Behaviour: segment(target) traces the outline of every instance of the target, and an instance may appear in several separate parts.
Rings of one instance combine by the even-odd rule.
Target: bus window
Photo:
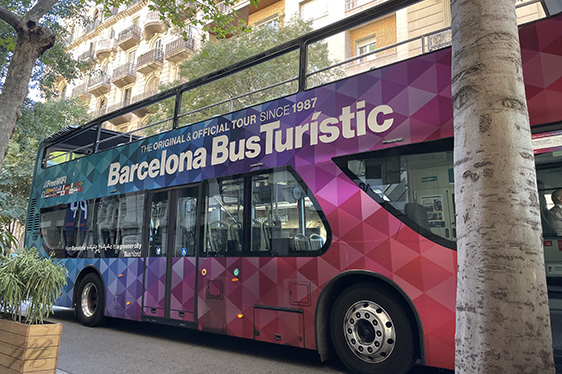
[[[198,187],[193,188],[186,188],[181,190],[177,200],[177,210],[176,225],[175,244],[174,257],[183,257],[187,256],[191,257],[195,255],[196,235],[197,203]]]
[[[167,250],[168,226],[168,204],[169,206],[168,191],[164,192],[160,192],[153,195],[151,203],[150,215],[149,250],[149,257],[166,257]]]
[[[206,207],[205,228],[205,238],[204,254],[211,256],[241,255],[243,246],[243,223],[244,201],[243,197],[244,193],[244,182],[243,178],[234,178],[232,179],[214,179],[209,181],[207,185],[207,191],[205,203]]]
[[[293,175],[287,170],[282,170],[271,173],[252,176],[251,187],[252,205],[251,252],[264,252],[276,256],[287,256],[291,254],[305,253],[313,251],[319,251],[327,241],[327,231],[320,216],[319,212],[310,197],[310,193],[306,187],[297,181]]]
[[[44,247],[49,254],[53,254],[56,257],[93,257],[92,255],[88,256],[87,250],[93,243],[93,232],[94,220],[92,216],[93,200],[89,201],[82,201],[59,205],[55,207],[43,210],[40,215],[41,219],[41,236]]]
[[[432,144],[427,144],[422,147],[416,146],[410,146],[367,153],[343,158],[336,161],[345,173],[362,189],[398,218],[415,230],[427,237],[449,247],[453,247],[456,239],[456,229],[454,203],[453,159],[452,144],[448,147],[449,141]],[[433,153],[437,148],[443,149]]]
[[[84,258],[103,257],[141,257],[143,198],[142,194],[127,195],[106,197],[95,200],[82,201],[59,205],[41,210],[40,217],[41,236],[44,247],[48,253],[53,253],[55,257],[80,257]]]

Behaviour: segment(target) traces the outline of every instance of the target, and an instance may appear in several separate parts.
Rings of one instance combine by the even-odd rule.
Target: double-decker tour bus
[[[78,320],[90,327],[109,317],[168,324],[319,351],[322,360],[333,350],[353,373],[406,373],[414,363],[445,368],[454,368],[456,261],[453,162],[453,116],[451,100],[451,48],[445,47],[353,75],[347,71],[400,54],[401,43],[355,56],[328,67],[312,67],[308,53],[316,44],[397,10],[394,0],[346,19],[200,79],[194,80],[81,125],[63,130],[43,141],[38,152],[27,220],[25,244],[59,258],[69,271],[66,288],[57,301],[59,306],[75,308]],[[548,210],[553,204],[549,195],[562,187],[562,18],[559,14],[521,26],[520,36],[526,91],[536,150],[536,161],[544,223],[547,276],[554,281],[562,274],[559,234]],[[276,64],[287,55],[298,63],[295,77],[279,83],[292,92],[236,110],[219,111],[220,105],[233,105],[228,100],[205,108],[210,118],[198,121],[189,120],[194,113],[181,102],[190,91],[233,75],[243,74],[261,64]],[[164,111],[167,103],[172,115],[124,134],[106,125],[117,117]],[[313,79],[332,69],[341,69],[328,84]],[[430,37],[426,35],[411,41],[426,45]]]

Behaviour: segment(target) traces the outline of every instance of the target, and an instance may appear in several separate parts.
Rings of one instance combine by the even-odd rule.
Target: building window
[[[300,18],[304,20],[315,20],[323,17],[328,15],[328,6],[329,2],[322,0],[310,0],[300,4]]]
[[[122,93],[122,106],[126,106],[126,105],[130,104],[132,95],[132,87],[128,87],[130,88],[125,88]]]
[[[377,47],[376,39],[376,35],[372,35],[368,37],[357,41],[356,42],[356,48],[355,48],[357,56],[366,54],[370,52],[375,51]],[[375,53],[360,59],[361,62],[368,61],[372,60],[376,58]]]
[[[257,30],[268,28],[277,31],[279,28],[279,16],[280,15],[276,14],[275,15],[259,21],[255,23],[254,28]]]

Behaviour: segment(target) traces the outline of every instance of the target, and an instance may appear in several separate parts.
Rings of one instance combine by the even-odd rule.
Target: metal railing
[[[118,36],[118,43],[120,43],[125,40],[132,39],[138,39],[140,42],[141,36],[141,30],[139,26],[137,25],[132,25],[119,33]]]
[[[164,54],[162,50],[163,49],[153,49],[139,56],[137,60],[137,67],[140,67],[147,64],[154,62],[158,62],[163,63],[164,57],[163,59]]]
[[[78,56],[77,60],[81,62],[91,60],[95,59],[94,58],[94,52],[93,50],[89,50],[83,53]]]
[[[186,40],[182,38],[179,38],[165,45],[165,54],[166,56],[174,53],[179,50],[188,49],[192,50],[193,52],[194,48],[195,42],[193,38],[190,38]]]
[[[89,88],[102,84],[110,84],[109,78],[107,74],[106,73],[102,73],[100,74],[89,78],[87,86]]]
[[[85,94],[89,94],[89,92],[87,90],[87,82],[85,82],[73,88],[72,93],[72,97],[77,97],[81,96]]]
[[[113,80],[117,79],[125,75],[135,75],[135,65],[133,62],[129,62],[120,66],[113,70],[112,79]]]
[[[167,129],[178,128],[180,120],[191,114],[203,111],[232,101],[241,98],[294,82],[298,82],[298,92],[306,90],[309,78],[315,75],[340,66],[352,63],[378,53],[382,56],[387,56],[401,46],[414,42],[421,43],[418,54],[426,52],[430,48],[441,48],[447,45],[446,37],[443,42],[442,35],[447,35],[448,28],[443,28],[380,48],[374,51],[346,59],[310,72],[307,61],[308,51],[309,46],[332,36],[389,14],[420,1],[418,0],[397,0],[393,1],[382,1],[380,5],[371,8],[343,19],[330,25],[307,34],[241,61],[206,75],[146,98],[140,98],[121,108],[114,106],[109,108],[108,113],[80,127],[76,131],[98,126],[98,138],[93,145],[94,153],[104,149],[98,145],[102,142],[109,142],[111,137],[100,140],[99,136],[102,122],[111,120],[165,100],[175,98],[174,112],[173,116],[124,133],[117,134],[113,138],[118,138],[133,132],[143,135],[143,129],[154,128],[161,129],[161,125],[168,125]],[[299,63],[298,76],[246,93],[185,113],[181,113],[183,93],[217,81],[260,64],[295,51],[299,54]],[[134,66],[131,62],[116,69],[113,75],[114,79],[119,74],[131,73]],[[68,133],[58,138],[49,138],[48,145],[64,140]],[[535,3],[545,4],[539,0],[519,4],[525,6]],[[149,52],[146,59],[153,58]],[[411,53],[404,58],[414,57]],[[139,63],[145,60],[139,57]],[[427,39],[433,35],[429,43]],[[388,63],[398,61],[394,59]]]

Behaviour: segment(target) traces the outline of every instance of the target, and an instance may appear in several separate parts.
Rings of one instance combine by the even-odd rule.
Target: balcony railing
[[[113,72],[111,80],[113,84],[120,88],[130,83],[133,83],[136,79],[135,64],[131,62],[122,65],[116,68]]]
[[[163,59],[164,54],[162,49],[154,49],[139,56],[137,60],[137,70],[140,72],[145,74],[153,71],[161,67],[162,67],[164,58]]]
[[[96,44],[96,57],[100,58],[105,57],[111,53],[112,52],[116,51],[116,40],[114,39],[101,39],[103,40],[99,40]]]
[[[151,39],[155,33],[161,33],[165,32],[167,28],[165,23],[160,17],[160,12],[153,11],[148,13],[145,19],[144,26],[144,33],[145,39]]]
[[[89,50],[83,53],[78,56],[77,60],[81,62],[92,60],[94,59],[94,52],[93,50]]]
[[[75,87],[72,91],[72,97],[83,97],[88,96],[90,95],[88,91],[87,90],[87,82],[85,82]]]
[[[94,95],[99,96],[106,93],[110,91],[110,81],[108,76],[104,72],[102,74],[90,77],[88,84],[88,91]]]
[[[156,94],[160,91],[156,90],[149,90],[141,94],[133,96],[131,103],[135,103],[139,101],[143,100]],[[155,111],[154,106],[149,106],[141,108],[140,108],[132,112],[138,117],[143,117],[145,114],[154,112]]]
[[[193,37],[186,40],[182,38],[179,38],[166,45],[164,57],[168,60],[176,62],[186,58],[190,56],[193,52],[195,43]]]
[[[139,45],[141,38],[141,28],[137,25],[133,25],[119,33],[118,38],[117,45],[124,50],[128,49],[135,45]]]
[[[109,122],[116,126],[130,121],[132,117],[132,113],[126,113],[121,116],[114,118],[110,119]],[[108,107],[108,113],[115,111],[124,107],[125,106],[130,104],[130,102],[126,101],[124,102],[120,102],[116,104],[112,105]]]

